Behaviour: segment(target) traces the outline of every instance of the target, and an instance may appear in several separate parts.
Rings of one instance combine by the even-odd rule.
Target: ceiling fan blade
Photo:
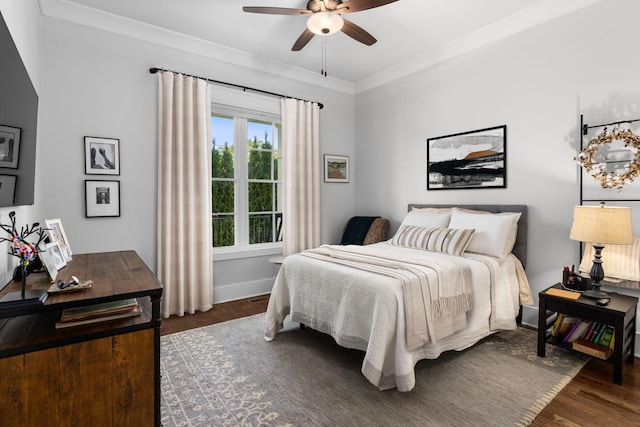
[[[243,12],[258,13],[264,14],[287,15],[308,15],[312,13],[312,12],[306,9],[299,9],[276,7],[256,7],[247,6],[243,7]]]
[[[366,10],[378,7],[398,1],[399,0],[349,0],[344,2],[337,6],[336,10],[341,14],[345,14],[350,13]]]
[[[369,46],[373,44],[377,41],[372,35],[365,30],[359,26],[345,19],[344,20],[344,25],[341,31],[350,37],[357,41]]]
[[[294,51],[299,51],[304,47],[306,46],[309,41],[313,38],[314,34],[310,30],[306,29],[303,32],[296,41],[293,46],[291,50]]]

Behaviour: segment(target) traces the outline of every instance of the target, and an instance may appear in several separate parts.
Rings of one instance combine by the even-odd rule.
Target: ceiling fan
[[[343,18],[342,15],[379,7],[399,0],[309,0],[305,9],[301,9],[277,7],[256,7],[246,6],[242,8],[244,12],[281,15],[309,15],[306,28],[293,45],[292,51],[299,51],[316,35],[330,35],[340,30],[350,37],[357,41],[369,46],[378,40],[361,27]]]

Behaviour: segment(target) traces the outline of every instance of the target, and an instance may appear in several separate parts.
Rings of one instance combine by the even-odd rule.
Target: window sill
[[[213,262],[237,259],[258,257],[265,256],[282,255],[282,248],[281,243],[277,245],[264,245],[254,248],[215,249],[213,251]]]

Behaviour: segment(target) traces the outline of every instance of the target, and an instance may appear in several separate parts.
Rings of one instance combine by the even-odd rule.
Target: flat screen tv
[[[26,205],[32,205],[34,201],[37,117],[38,109],[38,96],[3,17],[0,12],[0,56],[2,63],[0,67],[0,207]]]

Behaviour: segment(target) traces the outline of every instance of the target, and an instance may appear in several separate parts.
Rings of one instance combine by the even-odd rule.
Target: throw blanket
[[[406,343],[409,350],[447,336],[467,326],[464,314],[471,309],[471,273],[467,264],[457,262],[451,259],[434,259],[403,256],[401,259],[396,252],[375,247],[348,246],[344,247],[324,245],[316,249],[304,251],[301,255],[349,266],[355,268],[395,278],[402,284],[406,327]]]
[[[358,216],[350,218],[345,228],[341,242],[341,245],[362,245],[369,230],[372,224],[380,216],[374,216],[370,217],[364,216]]]

